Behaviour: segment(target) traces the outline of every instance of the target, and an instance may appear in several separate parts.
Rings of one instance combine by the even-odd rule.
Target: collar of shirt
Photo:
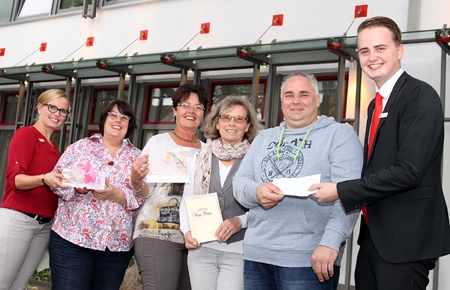
[[[384,109],[384,108],[397,81],[403,73],[404,71],[401,67],[381,88],[377,88],[377,92],[380,93],[383,98],[383,111]]]

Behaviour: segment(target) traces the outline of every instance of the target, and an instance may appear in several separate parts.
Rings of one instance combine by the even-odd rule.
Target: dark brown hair
[[[129,138],[129,137],[134,130],[136,122],[136,118],[132,107],[127,101],[123,100],[117,99],[106,105],[102,111],[100,116],[99,127],[102,137],[104,133],[104,126],[106,119],[108,116],[108,112],[110,112],[112,108],[116,105],[119,112],[119,113],[130,117],[130,119],[128,123],[128,127],[127,132],[125,136],[125,138]]]
[[[189,84],[183,84],[177,89],[172,98],[173,106],[174,109],[176,110],[179,103],[183,103],[184,101],[188,99],[191,93],[195,93],[198,95],[199,101],[204,107],[206,110],[207,106],[208,98],[205,90],[202,85],[197,84],[193,85]]]

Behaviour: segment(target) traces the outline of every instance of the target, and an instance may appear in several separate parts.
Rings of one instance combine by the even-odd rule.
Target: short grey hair
[[[282,93],[286,83],[288,80],[294,77],[303,77],[309,80],[314,90],[314,94],[315,96],[319,95],[319,92],[318,85],[316,77],[312,74],[311,73],[307,73],[295,72],[297,73],[292,73],[284,77],[281,85],[280,94],[280,98],[282,98]]]

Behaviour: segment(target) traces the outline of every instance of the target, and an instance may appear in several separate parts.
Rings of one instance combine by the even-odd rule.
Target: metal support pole
[[[121,100],[125,99],[124,98],[124,94],[125,80],[125,73],[120,73],[119,78],[118,94],[117,98]]]
[[[81,79],[77,78],[75,80],[75,85],[73,98],[72,102],[71,115],[70,127],[69,136],[69,144],[73,144],[76,140],[75,139],[78,134],[79,129],[78,126],[78,121],[80,113],[79,107],[79,103],[81,83]]]
[[[194,72],[193,80],[193,84],[200,84],[201,82],[201,70],[200,70],[195,67]]]
[[[185,69],[181,69],[180,84],[180,86],[187,83],[187,70]]]
[[[252,89],[251,102],[256,111],[256,108],[257,110],[259,91],[260,75],[260,65],[256,63],[255,62],[253,70]]]
[[[72,79],[71,77],[67,77],[66,80],[66,87],[65,91],[67,96],[70,96],[72,89]]]
[[[134,74],[130,74],[129,77],[129,83],[128,96],[127,100],[136,110],[135,103],[136,105],[137,94],[137,90],[136,77]]]
[[[357,65],[356,76],[356,86],[355,105],[354,122],[353,127],[354,129],[357,133],[359,135],[360,124],[361,108],[361,94],[362,74],[362,70],[360,65],[358,61],[356,64]]]
[[[280,116],[280,112],[276,109],[280,106],[276,106],[276,98],[280,95],[275,93],[276,81],[276,65],[270,64],[269,68],[269,72],[267,82],[265,108],[264,112],[265,112],[264,120],[265,118],[265,125],[264,123],[265,128],[270,128],[275,126],[278,122]],[[270,116],[268,116],[268,112],[272,112]]]
[[[33,83],[31,82],[28,83],[27,91],[24,102],[25,102],[23,114],[23,126],[29,126],[30,124],[30,110],[32,110],[35,108],[30,108],[31,106],[31,99],[33,92]]]
[[[446,101],[445,103],[446,95],[446,61],[447,55],[446,53],[442,48],[441,53],[441,69],[440,76],[441,74],[440,87],[440,95],[442,106],[444,116],[445,118],[445,107]],[[439,258],[436,263],[435,267],[433,271],[433,283],[432,288],[433,290],[437,290],[438,289],[439,279]],[[441,181],[443,177],[443,162],[441,162]]]
[[[343,119],[343,107],[345,88],[345,58],[341,57],[339,58],[338,69],[338,78],[337,99],[337,111],[336,122],[341,123]]]
[[[17,110],[15,124],[15,130],[16,130],[20,127],[20,123],[24,124],[21,121],[23,108],[23,104],[25,92],[25,81],[20,81],[19,92],[17,104]]]

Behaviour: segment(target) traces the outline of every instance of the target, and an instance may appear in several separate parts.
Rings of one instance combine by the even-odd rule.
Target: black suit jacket
[[[380,255],[388,262],[399,263],[436,258],[450,253],[450,232],[448,214],[441,184],[441,162],[443,150],[444,128],[442,107],[438,94],[431,86],[410,76],[405,71],[397,81],[383,112],[388,115],[381,120],[373,142],[371,157],[364,163],[361,179],[348,181],[337,184],[338,193],[345,210],[349,212],[367,205],[369,228],[362,222],[358,244],[366,232],[370,231],[373,242]],[[367,121],[364,156],[367,156],[367,139],[371,121]],[[368,120],[372,119],[374,100],[368,107]]]

